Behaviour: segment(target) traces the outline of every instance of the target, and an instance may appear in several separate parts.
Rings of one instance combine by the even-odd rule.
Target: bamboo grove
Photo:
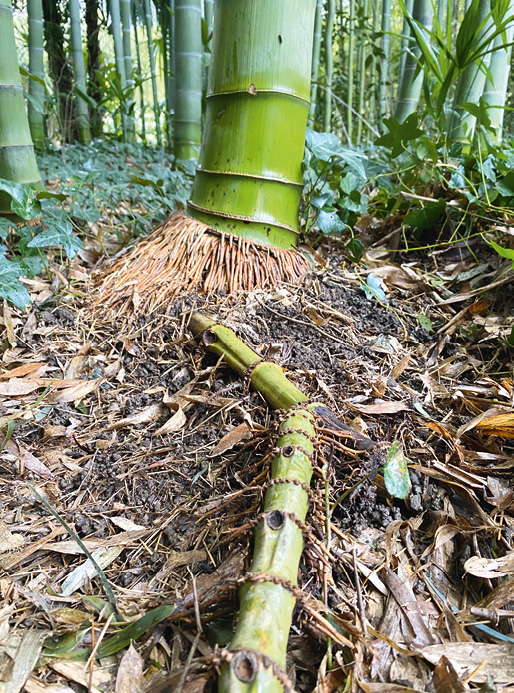
[[[35,148],[41,150],[45,141],[88,143],[91,137],[108,134],[128,142],[139,141],[169,148],[180,159],[197,159],[206,118],[208,75],[212,48],[213,0],[183,0],[27,0],[26,5],[13,4],[20,63],[23,67],[30,127]],[[313,36],[309,126],[334,133],[351,146],[365,146],[384,130],[384,119],[393,116],[401,123],[413,112],[423,116],[428,108],[438,129],[453,139],[472,138],[476,118],[462,104],[477,104],[483,99],[499,140],[504,122],[510,128],[509,100],[511,92],[510,66],[514,3],[507,0],[452,0],[408,0],[313,0],[316,14]],[[439,98],[427,105],[426,95],[435,92]]]

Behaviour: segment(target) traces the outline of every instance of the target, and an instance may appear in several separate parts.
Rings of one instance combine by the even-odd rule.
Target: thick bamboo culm
[[[317,104],[318,84],[320,68],[320,60],[322,29],[322,22],[323,0],[317,0],[316,5],[315,22],[314,27],[312,57],[311,80],[311,102],[309,112],[308,120],[310,127],[314,124],[316,113]]]
[[[311,0],[246,0],[216,0],[214,7],[214,23],[205,126],[201,154],[188,209],[190,215],[212,227],[261,243],[287,248],[295,246],[298,230],[298,210],[302,186],[302,164],[306,123],[309,110],[313,26],[316,2]]]
[[[17,58],[11,0],[0,0],[0,160],[0,177],[17,183],[27,183],[39,190],[43,188],[36,160],[26,111]],[[0,192],[0,214],[10,215],[10,197]]]
[[[146,31],[150,70],[152,91],[153,107],[155,122],[157,145],[162,146],[162,139],[160,121],[160,112],[158,95],[153,42],[152,33],[152,17],[150,0],[144,0],[145,27]]]

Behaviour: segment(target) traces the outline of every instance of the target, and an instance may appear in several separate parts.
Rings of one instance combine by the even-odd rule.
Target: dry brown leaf
[[[144,681],[143,674],[143,659],[131,643],[129,648],[124,654],[119,665],[115,687],[115,693],[141,693]]]
[[[52,478],[53,474],[49,468],[29,451],[20,447],[21,456],[19,459],[20,471],[26,469],[44,478]]]
[[[111,676],[106,668],[95,665],[88,667],[86,662],[80,662],[68,660],[49,661],[48,666],[66,679],[79,684],[90,690],[90,684],[98,688],[103,687],[111,682]]]
[[[244,440],[247,440],[252,438],[254,434],[250,429],[246,421],[234,428],[225,435],[221,439],[214,447],[211,452],[212,457],[225,453],[236,445]]]
[[[40,374],[47,368],[47,364],[43,362],[33,362],[29,363],[23,364],[8,371],[0,373],[0,379],[14,378],[18,378],[35,372],[36,371],[41,371]]]
[[[411,407],[407,403],[399,401],[381,401],[370,404],[360,404],[349,402],[347,402],[349,406],[363,413],[370,414],[392,414],[404,411],[410,411]]]
[[[393,265],[385,265],[381,267],[375,267],[372,271],[374,275],[382,279],[388,286],[410,291],[420,286],[422,282],[415,277],[413,277],[406,271],[402,267],[398,267]]]
[[[3,319],[4,325],[6,329],[7,337],[9,343],[11,347],[15,347],[17,343],[12,316],[7,300],[4,299],[3,306]]]
[[[0,520],[0,554],[19,550],[25,543],[24,538],[19,534],[13,534],[10,530],[8,525],[4,521]]]
[[[495,644],[471,642],[455,642],[418,648],[423,657],[435,666],[443,655],[450,661],[460,679],[465,679],[471,675],[471,681],[475,683],[484,683],[490,676],[495,683],[511,683],[514,679],[514,647],[510,644]]]
[[[460,680],[453,666],[444,654],[440,659],[435,668],[433,674],[433,682],[436,693],[465,693],[467,690]]]
[[[89,394],[98,388],[105,379],[103,378],[98,378],[98,379],[86,381],[82,381],[69,387],[65,387],[61,391],[50,393],[45,401],[50,404],[74,402],[85,398]]]
[[[481,420],[475,427],[487,435],[493,435],[503,437],[503,438],[514,439],[514,411],[513,413],[503,414]]]
[[[411,355],[409,351],[393,368],[390,374],[392,378],[396,379],[402,374],[409,363]]]
[[[359,681],[359,685],[365,693],[419,693],[419,690],[397,684],[391,683],[368,683],[363,681]]]
[[[175,413],[156,431],[154,435],[163,435],[173,433],[183,428],[187,420],[185,413],[178,403],[174,403],[168,406],[172,411],[175,410]]]
[[[26,395],[31,393],[41,387],[39,381],[27,379],[18,379],[14,378],[6,383],[0,383],[0,395],[12,397]]]
[[[160,403],[151,405],[142,410],[135,412],[130,416],[113,423],[106,428],[107,431],[114,430],[125,427],[134,425],[152,423],[162,418],[168,413],[168,409],[164,404]]]
[[[465,572],[469,573],[478,577],[487,578],[494,578],[503,576],[514,572],[514,551],[510,551],[505,556],[495,559],[491,558],[481,558],[477,556],[473,556],[465,562],[464,567]]]

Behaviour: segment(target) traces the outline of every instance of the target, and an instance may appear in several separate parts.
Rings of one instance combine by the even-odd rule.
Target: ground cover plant
[[[0,687],[10,693],[65,693],[71,691],[347,691],[381,693],[513,692],[513,621],[514,257],[512,224],[514,195],[510,65],[514,7],[506,0],[439,3],[359,0],[290,2],[89,0],[0,2],[0,100]]]

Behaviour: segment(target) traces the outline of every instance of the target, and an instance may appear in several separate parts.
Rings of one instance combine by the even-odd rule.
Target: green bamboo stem
[[[188,210],[190,215],[211,226],[254,241],[287,249],[295,245],[298,232],[298,210],[302,186],[302,164],[306,125],[309,107],[312,46],[315,0],[245,0],[215,0],[213,43],[202,150]]]
[[[414,46],[406,56],[404,66],[403,72],[400,77],[400,84],[395,113],[395,118],[402,123],[408,116],[416,111],[419,103],[423,81],[423,72],[421,69],[416,76],[416,71],[418,67],[417,58],[419,58],[420,52],[418,47]],[[433,14],[432,0],[414,0],[412,14],[413,19],[423,25],[429,32],[432,28]]]
[[[306,396],[287,379],[281,367],[277,364],[269,362],[264,362],[258,354],[245,344],[229,329],[216,323],[208,317],[196,313],[191,317],[189,328],[196,337],[201,335],[202,342],[211,352],[223,357],[226,363],[241,376],[250,375],[249,381],[251,386],[262,394],[270,406],[279,409],[287,409],[306,400]]]
[[[318,85],[320,65],[321,37],[322,35],[322,22],[323,0],[317,0],[314,27],[312,56],[311,77],[311,93],[310,97],[311,101],[308,120],[309,127],[313,127],[315,120],[317,104]]]
[[[409,40],[411,34],[410,30],[410,26],[407,19],[407,14],[411,17],[413,8],[413,0],[405,0],[404,4],[405,4],[406,13],[403,17],[403,21],[401,43],[398,67],[398,80],[399,80],[404,71],[406,56],[410,45]]]
[[[42,0],[27,0],[28,24],[29,70],[34,79],[30,78],[28,87],[30,98],[28,105],[28,118],[32,139],[35,147],[41,151],[44,146],[44,104],[45,100],[44,71],[43,21],[43,15]]]
[[[367,38],[363,27],[361,32],[359,44],[359,68],[358,83],[359,87],[358,112],[361,116],[364,115],[365,110],[366,84],[366,63],[368,51]],[[369,4],[368,0],[362,0],[362,12],[363,22],[368,22]],[[361,143],[363,118],[358,118],[357,123],[357,131],[356,135],[357,143]]]
[[[350,0],[349,5],[348,30],[349,35],[348,44],[348,65],[347,78],[348,82],[347,95],[347,126],[346,124],[348,142],[351,144],[353,140],[353,104],[354,82],[354,64],[355,42],[355,0]]]
[[[335,0],[327,0],[327,8],[325,28],[325,86],[326,86],[324,98],[324,131],[330,132],[331,126],[333,68],[333,30],[335,14]]]
[[[137,79],[139,84],[138,89],[139,93],[140,113],[140,120],[141,126],[140,134],[142,141],[146,143],[146,108],[144,96],[144,87],[142,67],[140,46],[138,32],[138,24],[135,3],[132,3],[132,22],[134,29],[134,36],[136,60],[136,69]]]
[[[202,15],[201,0],[175,0],[175,106],[174,133],[175,155],[177,159],[188,160],[197,159],[200,153],[202,109],[202,59],[203,49],[201,35],[201,21]]]
[[[30,184],[37,190],[44,190],[37,164],[26,111],[17,58],[11,0],[0,0],[0,163],[0,177],[14,182]],[[10,196],[0,193],[0,215],[10,215]]]
[[[437,21],[440,28],[444,31],[444,22],[447,0],[437,0]]]
[[[85,74],[85,68],[82,41],[81,28],[80,8],[78,0],[69,0],[71,38],[73,62],[73,71],[75,87],[85,95],[87,92]],[[78,138],[80,143],[86,145],[90,143],[91,139],[89,120],[88,104],[80,94],[76,94],[76,104],[78,124]]]
[[[126,107],[127,113],[127,141],[133,142],[135,137],[134,106],[132,92],[134,83],[133,78],[133,71],[131,49],[131,0],[119,0],[122,31],[123,58],[125,67],[126,86],[128,91]]]
[[[382,32],[381,41],[382,56],[380,62],[379,102],[380,125],[380,129],[383,130],[383,119],[388,116],[388,94],[389,78],[390,50],[391,44],[390,40],[391,28],[391,0],[382,0],[382,13],[381,28]]]
[[[175,19],[174,8],[175,0],[168,0],[164,5],[164,19],[162,29],[163,34],[167,39],[163,57],[164,58],[165,84],[166,112],[165,124],[166,130],[166,138],[168,147],[172,149],[173,145],[175,84],[175,57],[174,53],[175,31]]]
[[[511,65],[512,45],[502,48],[507,44],[511,44],[514,38],[514,22],[510,22],[505,32],[505,36],[499,35],[495,37],[489,68],[491,78],[486,80],[483,92],[484,101],[491,107],[488,112],[491,124],[495,131],[493,138],[498,145],[502,139],[503,120],[505,112],[504,108],[506,101]],[[507,18],[514,16],[514,0],[512,0],[506,13]]]
[[[287,643],[296,598],[282,585],[271,582],[270,578],[276,577],[296,585],[299,565],[304,546],[302,531],[289,515],[295,515],[301,521],[305,520],[308,508],[308,495],[302,486],[292,483],[279,483],[267,490],[264,505],[265,518],[256,527],[254,538],[254,552],[249,572],[269,576],[265,581],[245,584],[240,591],[240,606],[237,626],[228,650],[240,650],[230,664],[222,664],[218,687],[219,693],[246,693],[262,691],[268,693],[282,693],[283,685],[274,675],[272,667],[267,667],[254,655],[255,651],[268,657],[285,672]],[[286,478],[309,486],[313,471],[310,456],[314,451],[313,439],[315,434],[314,419],[307,408],[285,417],[279,428],[277,444],[278,452],[272,462],[271,478]]]
[[[483,68],[488,67],[491,59],[490,53],[467,66],[459,75],[455,91],[449,125],[448,136],[452,139],[469,141],[473,138],[476,120],[472,114],[465,110],[460,106],[467,102],[477,104],[483,93],[486,80],[486,73]],[[480,41],[490,31],[493,21],[491,15],[491,9],[490,0],[479,0],[477,11],[476,24],[477,28],[484,23],[477,35],[475,40]]]
[[[122,91],[125,92],[127,85],[122,39],[121,36],[120,0],[108,0],[109,11],[111,16],[111,28],[114,47],[116,70]],[[127,141],[128,135],[128,128],[127,117],[124,103],[121,103],[121,124],[123,141]]]
[[[144,0],[145,23],[147,38],[149,59],[152,91],[154,116],[155,120],[156,136],[158,146],[162,146],[162,139],[160,123],[160,114],[155,64],[155,60],[152,33],[152,23],[153,25],[151,10],[150,0]]]

